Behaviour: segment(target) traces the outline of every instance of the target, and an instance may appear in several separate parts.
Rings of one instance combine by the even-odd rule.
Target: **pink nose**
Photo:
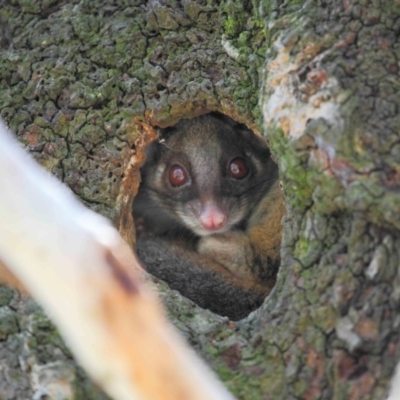
[[[226,221],[226,217],[225,213],[213,204],[206,204],[202,210],[199,217],[200,222],[203,227],[208,230],[216,230],[220,229],[224,226]]]

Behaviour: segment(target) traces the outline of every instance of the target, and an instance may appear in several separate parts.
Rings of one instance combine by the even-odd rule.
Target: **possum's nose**
[[[217,206],[212,202],[206,202],[203,206],[199,216],[199,220],[203,228],[210,230],[218,230],[224,227],[227,219],[226,214]]]

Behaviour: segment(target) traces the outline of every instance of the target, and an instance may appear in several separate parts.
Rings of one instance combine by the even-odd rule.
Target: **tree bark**
[[[113,2],[74,1],[70,2],[3,3],[0,8],[0,114],[24,145],[48,170],[59,177],[91,208],[110,218],[130,243],[134,242],[133,224],[129,212],[145,145],[154,135],[152,126],[167,126],[182,118],[218,110],[266,135],[280,168],[286,203],[282,259],[277,286],[261,308],[236,324],[199,308],[159,283],[160,294],[175,325],[239,399],[384,399],[400,355],[398,326],[400,298],[399,255],[399,157],[398,110],[399,106],[398,43],[400,6],[395,2],[325,0],[318,2],[277,1],[213,2],[188,1],[132,2],[130,6]],[[78,367],[48,320],[33,302],[4,286],[0,290],[0,397],[5,399],[38,398],[42,393],[57,399],[51,390],[61,377],[68,385],[64,398],[103,398]]]

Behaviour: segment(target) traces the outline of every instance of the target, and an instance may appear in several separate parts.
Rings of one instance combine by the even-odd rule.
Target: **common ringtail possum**
[[[213,113],[190,119],[182,120],[176,125],[161,131],[161,138],[148,147],[146,162],[141,171],[142,181],[133,207],[137,230],[137,253],[147,271],[167,282],[170,286],[202,307],[235,320],[241,319],[261,304],[274,285],[280,260],[281,224],[284,208],[278,180],[278,170],[264,141],[244,126],[220,114]]]

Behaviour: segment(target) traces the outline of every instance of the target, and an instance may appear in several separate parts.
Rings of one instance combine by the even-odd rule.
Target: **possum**
[[[281,224],[284,208],[279,182],[278,168],[272,159],[265,141],[244,126],[221,114],[212,113],[191,119],[183,119],[175,126],[161,130],[161,138],[149,146],[147,153],[147,159],[141,171],[142,181],[133,205],[133,211],[137,232],[137,254],[148,272],[167,282],[169,286],[202,307],[234,320],[241,319],[260,306],[275,284],[280,261]]]

